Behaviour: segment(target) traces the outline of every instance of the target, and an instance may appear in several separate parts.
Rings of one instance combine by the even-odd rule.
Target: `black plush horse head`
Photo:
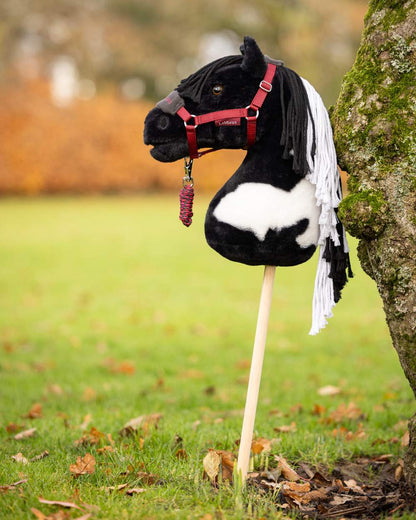
[[[144,142],[153,146],[151,153],[155,159],[165,162],[172,162],[184,157],[197,158],[208,152],[199,149],[247,148],[247,154],[242,164],[211,201],[206,215],[205,232],[209,245],[226,258],[250,265],[270,265],[289,266],[304,262],[312,256],[318,244],[322,245],[315,289],[313,334],[324,326],[346,280],[345,269],[349,267],[348,252],[344,231],[336,216],[335,209],[341,199],[341,189],[328,115],[319,96],[310,84],[280,62],[264,56],[254,40],[247,36],[241,48],[242,55],[230,56],[212,62],[182,81],[176,89],[150,111],[145,121]]]

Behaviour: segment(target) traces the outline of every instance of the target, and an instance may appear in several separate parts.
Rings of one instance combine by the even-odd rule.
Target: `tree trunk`
[[[363,269],[376,283],[381,296],[392,340],[405,374],[416,397],[416,0],[372,0],[365,21],[365,26],[355,63],[344,79],[340,95],[331,115],[340,166],[349,173],[349,194],[340,206],[340,216],[350,234],[360,239],[358,253]],[[408,482],[416,488],[416,415],[409,421],[410,443],[405,459],[405,475]]]

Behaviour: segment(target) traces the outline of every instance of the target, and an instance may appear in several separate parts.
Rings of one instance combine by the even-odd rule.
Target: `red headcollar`
[[[246,118],[247,122],[247,139],[245,148],[249,148],[254,144],[256,136],[256,125],[259,112],[267,95],[272,89],[272,83],[276,69],[276,64],[269,63],[263,79],[260,83],[258,90],[250,104],[244,108],[231,109],[219,111],[198,115],[193,115],[188,112],[184,106],[183,100],[176,91],[174,91],[175,97],[179,97],[181,100],[174,100],[170,98],[171,94],[157,105],[163,110],[165,104],[172,106],[177,105],[173,110],[168,111],[178,115],[184,122],[187,136],[190,159],[198,158],[207,153],[214,151],[216,149],[211,149],[199,152],[197,142],[196,129],[199,125],[212,122],[215,122],[216,126],[239,126],[242,118]]]

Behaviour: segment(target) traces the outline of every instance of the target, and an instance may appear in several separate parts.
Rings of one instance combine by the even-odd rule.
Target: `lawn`
[[[31,507],[57,519],[77,518],[90,513],[90,519],[195,519],[282,518],[271,497],[257,498],[251,491],[237,502],[232,487],[224,483],[217,490],[203,477],[203,459],[210,448],[235,452],[240,432],[263,269],[228,262],[207,247],[203,233],[204,214],[209,198],[197,198],[193,225],[187,230],[178,221],[178,201],[172,196],[5,199],[0,202],[0,393],[1,446],[0,487],[23,481],[20,485],[0,490],[0,518],[6,519],[42,519]],[[391,454],[394,461],[402,456],[401,440],[415,404],[390,340],[375,285],[362,271],[353,252],[354,279],[350,281],[326,329],[313,338],[309,334],[316,257],[303,266],[277,269],[255,434],[273,441],[269,464],[278,453],[296,466],[297,461],[330,466],[342,458]],[[146,419],[135,435],[119,436],[119,432],[131,418],[161,414],[156,426]],[[76,477],[69,468],[88,453],[96,459],[95,472]],[[88,504],[82,511],[72,508],[60,514],[61,506],[39,503],[39,498]],[[16,441],[15,434],[36,427],[35,435]],[[336,395],[320,395],[319,391],[330,384],[337,389]],[[341,412],[352,402],[359,415]],[[26,464],[11,459],[19,453],[30,461]],[[256,461],[257,466],[267,460],[267,455]],[[121,491],[110,489],[127,483]]]

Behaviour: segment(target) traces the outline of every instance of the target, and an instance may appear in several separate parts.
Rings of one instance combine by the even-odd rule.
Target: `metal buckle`
[[[266,81],[267,80],[262,80],[259,85],[260,89],[261,89],[267,93],[270,93],[272,89],[272,84]]]

